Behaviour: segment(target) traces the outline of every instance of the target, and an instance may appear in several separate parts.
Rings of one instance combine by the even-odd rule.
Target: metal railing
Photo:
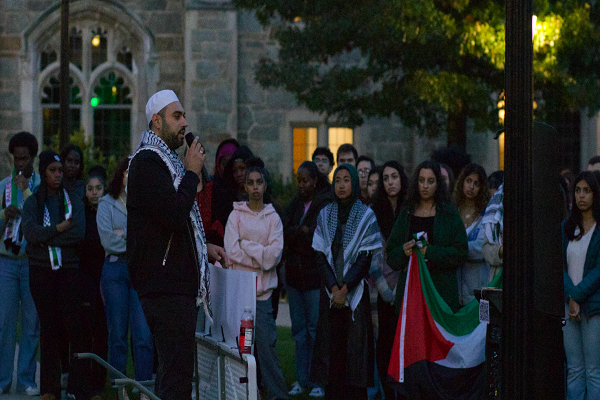
[[[120,400],[128,400],[129,398],[126,390],[127,386],[134,386],[143,394],[147,396],[151,400],[160,400],[147,386],[154,386],[154,380],[144,381],[138,381],[129,378],[100,357],[92,353],[75,353],[74,356],[79,359],[90,359],[98,363],[111,372],[118,376],[114,381],[118,388],[118,395]]]

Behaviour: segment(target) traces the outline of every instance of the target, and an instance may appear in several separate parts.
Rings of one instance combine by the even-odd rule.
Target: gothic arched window
[[[123,78],[117,76],[114,72],[109,72],[106,77],[101,77],[99,84],[93,88],[94,96],[91,100],[91,104],[94,109],[94,145],[100,148],[106,156],[114,155],[120,157],[129,154],[129,149],[131,126],[131,109],[130,88],[126,86]]]
[[[43,129],[44,133],[43,142],[44,146],[48,146],[52,143],[53,137],[58,135],[60,123],[60,115],[59,79],[55,76],[51,76],[42,89],[42,100],[41,98],[43,117]],[[71,96],[70,103],[70,121],[72,130],[79,128],[81,123],[81,106],[80,87],[74,84],[74,80],[71,76],[69,79]]]
[[[96,21],[83,20],[72,23],[69,40],[70,46],[70,64],[71,76],[75,76],[80,83],[74,84],[71,77],[71,90],[70,120],[72,129],[82,129],[90,142],[107,156],[113,155],[119,157],[129,154],[131,149],[132,110],[133,102],[131,97],[136,69],[135,59],[126,40],[132,40],[131,35],[123,32],[119,27],[111,27],[110,24]],[[39,54],[39,67],[40,79],[45,79],[39,90],[43,119],[42,124],[44,144],[49,145],[58,132],[59,120],[58,67],[56,38],[50,38]]]

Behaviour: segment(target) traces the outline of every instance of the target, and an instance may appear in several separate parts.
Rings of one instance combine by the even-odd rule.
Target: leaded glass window
[[[108,35],[106,31],[99,27],[92,30],[91,48],[92,52],[91,57],[91,69],[93,70],[97,67],[103,63],[107,61],[107,49],[108,43],[106,35]]]
[[[127,67],[131,72],[132,69],[132,60],[133,62],[131,50],[125,46],[123,46],[117,55],[117,61],[121,63]]]
[[[119,158],[130,153],[130,146],[131,118],[131,107],[132,101],[130,97],[130,88],[126,86],[122,77],[117,76],[114,72],[111,72],[100,78],[100,84],[94,87],[94,93],[95,97],[92,99],[94,107],[94,145],[100,148],[106,157],[113,155]]]
[[[69,59],[71,63],[75,65],[81,70],[82,68],[83,53],[83,49],[82,44],[83,44],[82,37],[82,32],[75,27],[71,28],[71,34],[69,39],[70,47],[70,52]]]
[[[49,48],[47,49],[41,53],[40,62],[40,71],[43,71],[47,66],[56,61],[57,61],[57,53],[53,49]]]
[[[42,92],[43,130],[43,145],[48,146],[52,143],[53,137],[59,133],[60,121],[60,93],[59,86],[60,80],[54,76],[49,79],[48,84],[43,87]],[[70,122],[72,130],[79,129],[81,122],[81,105],[82,101],[80,97],[80,88],[74,84],[74,80],[71,76],[69,80],[71,90],[70,109]]]
[[[132,111],[133,106],[131,85],[135,85],[137,77],[136,59],[132,50],[138,43],[129,43],[134,37],[124,27],[106,20],[94,20],[84,19],[71,22],[69,39],[70,53],[71,97],[71,126],[73,130],[83,129],[84,134],[93,146],[98,147],[107,156],[114,155],[118,157],[129,154],[130,148],[132,116],[138,111]],[[59,32],[38,49],[41,74],[38,89],[42,119],[44,143],[50,144],[59,127],[59,94],[57,53],[60,48]]]

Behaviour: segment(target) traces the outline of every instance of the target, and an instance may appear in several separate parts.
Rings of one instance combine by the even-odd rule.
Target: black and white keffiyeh
[[[357,199],[350,211],[343,237],[344,276],[347,272],[361,251],[371,251],[382,247],[381,235],[374,212]],[[323,208],[319,214],[312,245],[315,250],[323,253],[326,257],[330,266],[334,265],[333,253],[331,249],[338,223],[338,202],[333,202]],[[354,311],[362,298],[365,280],[363,279],[359,285],[346,295],[346,304]],[[332,267],[334,274],[336,269]]]
[[[502,184],[487,205],[481,224],[482,228],[485,229],[485,234],[489,243],[496,244],[501,244],[501,234],[503,231],[503,215],[504,211],[503,204],[503,184]]]
[[[197,301],[197,307],[203,302],[206,315],[212,321],[212,311],[210,303],[210,273],[205,234],[198,205],[195,199],[194,204],[190,213],[194,234],[194,239],[196,246],[196,252],[199,269],[199,283]],[[169,168],[176,191],[185,173],[184,165],[177,152],[170,149],[164,141],[151,130],[147,130],[142,133],[142,137],[134,154],[131,160],[141,151],[149,150],[157,153]]]
[[[23,235],[20,229],[20,225],[22,220],[21,215],[17,215],[9,221],[7,221],[5,231],[2,239],[7,250],[10,249],[15,255],[19,253],[23,242]],[[11,205],[16,207],[22,209],[25,201],[25,197],[23,194],[19,202],[19,190],[15,182],[16,175],[16,168],[12,174],[7,177],[3,201],[3,209]],[[36,181],[39,185],[39,176],[34,171],[28,182],[28,189],[33,191]]]

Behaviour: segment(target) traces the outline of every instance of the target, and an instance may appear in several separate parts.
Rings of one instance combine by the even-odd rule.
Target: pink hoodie
[[[232,263],[232,269],[251,271],[257,273],[257,300],[266,300],[270,298],[273,289],[277,287],[278,281],[276,267],[282,257],[283,243],[283,226],[280,218],[271,204],[266,204],[264,209],[258,213],[249,209],[246,202],[233,202],[234,209],[230,214],[225,228],[224,245],[228,257]]]

